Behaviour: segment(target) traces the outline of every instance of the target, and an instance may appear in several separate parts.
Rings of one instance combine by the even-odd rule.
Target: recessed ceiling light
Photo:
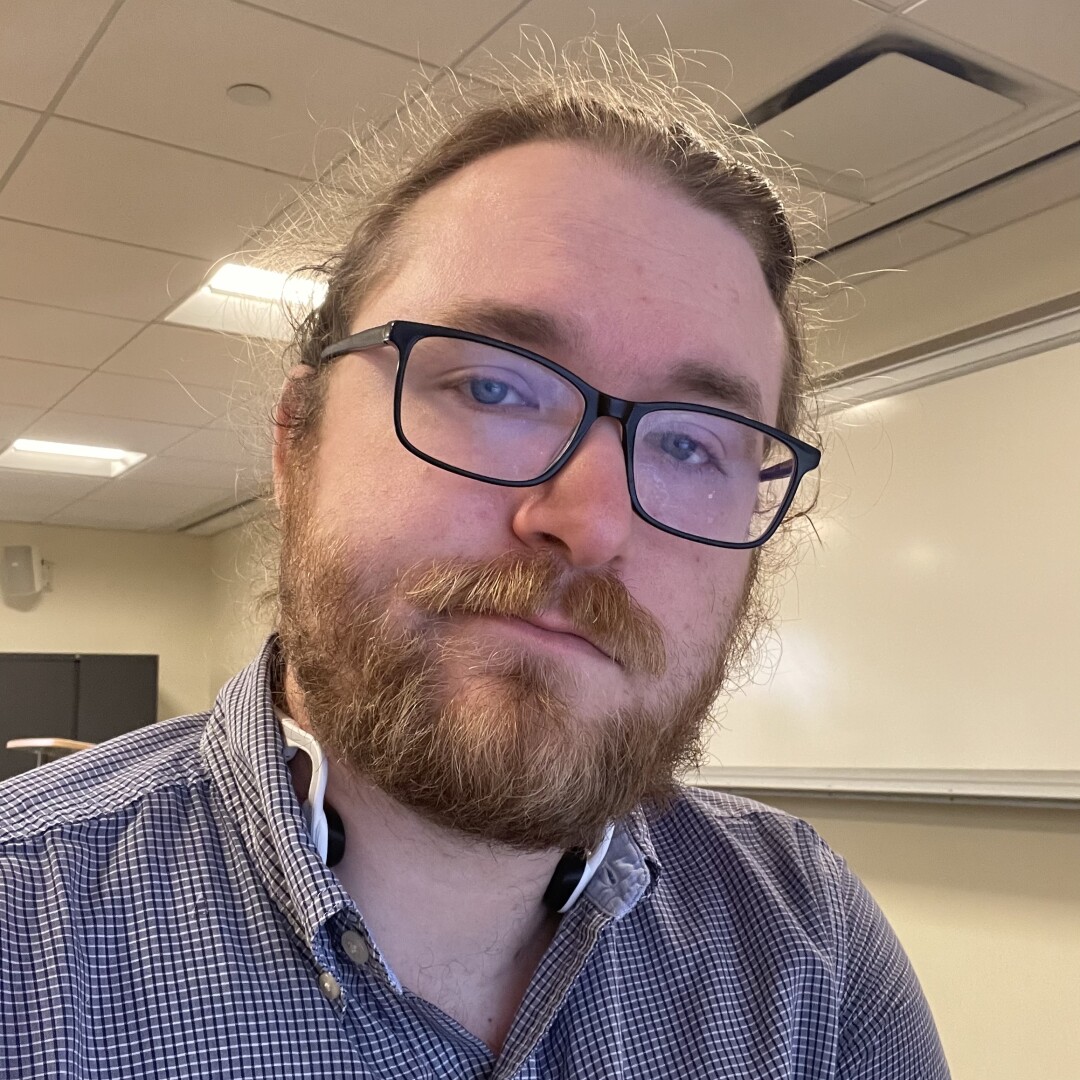
[[[260,300],[317,307],[328,292],[326,284],[298,274],[289,275],[238,263],[226,263],[219,268],[206,285],[214,292]]]
[[[269,104],[272,96],[269,90],[259,84],[239,83],[229,87],[226,92],[226,96],[235,103],[251,107],[262,107]]]
[[[0,456],[0,467],[14,470],[69,474],[110,478],[117,476],[146,458],[147,454],[111,448],[28,439],[16,439]]]
[[[286,340],[292,333],[291,316],[303,316],[323,302],[327,289],[326,283],[298,274],[285,274],[237,263],[226,263],[219,268],[208,282],[164,318],[168,322],[254,337]]]

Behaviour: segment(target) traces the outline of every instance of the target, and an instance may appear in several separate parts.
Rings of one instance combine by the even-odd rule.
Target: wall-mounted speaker
[[[44,586],[44,579],[42,558],[38,549],[29,545],[12,545],[3,547],[0,568],[0,591],[6,597],[23,597],[36,595],[41,592]]]

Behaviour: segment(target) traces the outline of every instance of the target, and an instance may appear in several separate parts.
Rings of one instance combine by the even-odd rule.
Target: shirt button
[[[342,935],[341,944],[346,954],[355,965],[360,966],[367,962],[370,955],[369,950],[361,935],[356,930],[346,930]]]
[[[341,994],[341,986],[335,977],[329,972],[323,972],[319,977],[319,986],[322,993],[327,1000],[332,1002],[337,1001]]]

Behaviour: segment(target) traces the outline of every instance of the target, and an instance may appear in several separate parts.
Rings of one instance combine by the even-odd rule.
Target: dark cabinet
[[[0,653],[0,780],[32,767],[34,759],[29,753],[4,749],[7,740],[19,738],[56,737],[99,743],[155,721],[157,707],[158,656],[149,655]]]

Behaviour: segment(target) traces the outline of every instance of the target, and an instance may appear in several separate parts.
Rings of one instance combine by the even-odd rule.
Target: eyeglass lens
[[[525,357],[492,346],[455,338],[427,337],[415,342],[410,352],[402,388],[399,418],[404,436],[417,450],[447,465],[496,480],[528,481],[541,475],[563,454],[584,416],[586,401],[578,389],[557,373]],[[645,414],[638,423],[633,450],[634,486],[641,508],[653,519],[679,531],[707,539],[736,543],[754,541],[769,529],[783,504],[795,470],[794,453],[784,444],[743,423],[705,413],[664,409]]]

